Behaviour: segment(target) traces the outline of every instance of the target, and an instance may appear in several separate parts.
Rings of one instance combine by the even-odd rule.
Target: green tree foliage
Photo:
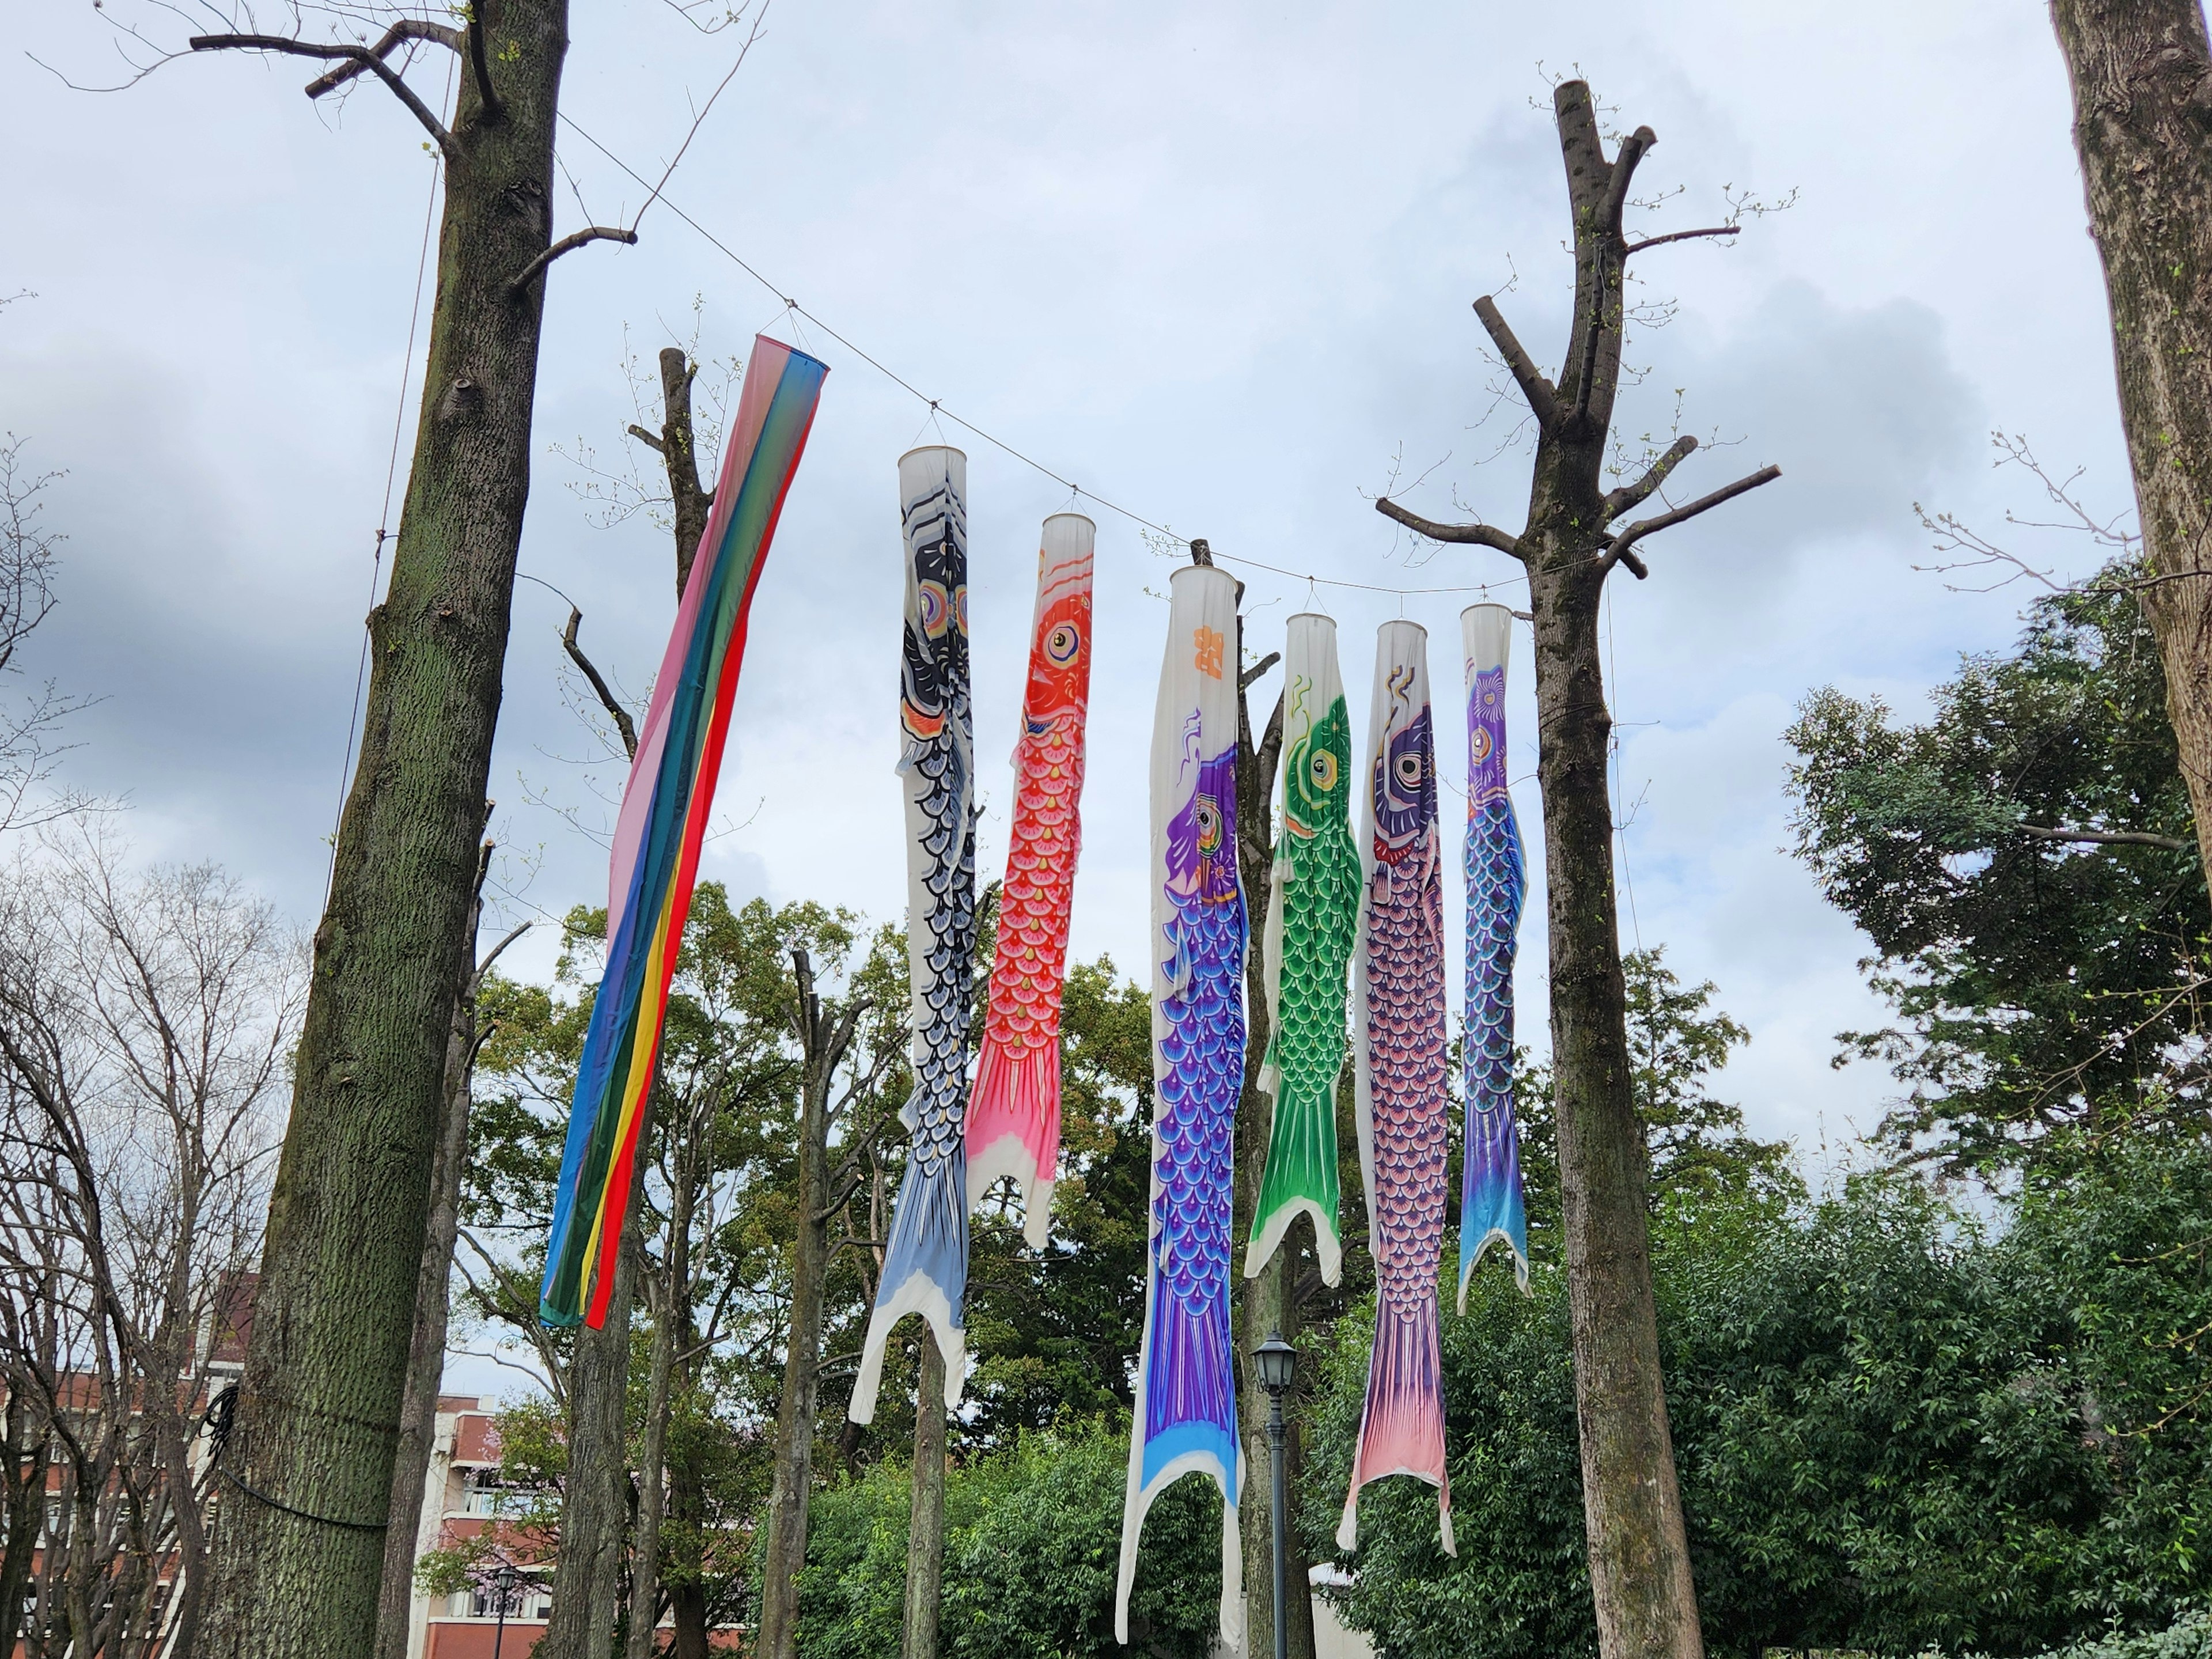
[[[1218,1616],[1221,1519],[1219,1495],[1209,1482],[1180,1481],[1160,1497],[1148,1516],[1132,1605],[1130,1649],[1114,1640],[1112,1607],[1127,1470],[1128,1423],[1127,1414],[1069,1418],[1049,1430],[1023,1429],[1003,1449],[949,1470],[945,1492],[946,1553],[939,1651],[956,1659],[1118,1659],[1127,1652],[1166,1659],[1200,1659],[1209,1651]],[[897,1659],[909,1507],[907,1469],[886,1462],[860,1478],[816,1495],[801,1599],[801,1650],[812,1659]]]
[[[1012,1182],[1004,1182],[975,1218],[968,1311],[969,1346],[978,1362],[968,1389],[976,1408],[951,1426],[961,1454],[1011,1441],[1018,1429],[1046,1427],[1068,1411],[1093,1415],[1132,1402],[1130,1370],[1141,1334],[1152,1086],[1150,996],[1103,957],[1069,972],[1062,1016],[1062,1148],[1050,1241],[1041,1254],[1028,1249],[1010,1197]]]
[[[2165,1115],[2204,1111],[2200,1005],[2211,918],[2166,705],[2161,661],[2132,592],[2110,585],[2039,600],[2014,653],[1966,655],[1922,724],[1900,723],[1880,698],[1854,699],[1830,687],[1808,696],[1790,731],[1797,848],[1826,893],[1873,940],[1872,983],[1897,1012],[1893,1026],[1842,1036],[1847,1054],[1885,1060],[1911,1091],[1881,1127],[1887,1142],[1964,1166],[2030,1156],[2054,1130],[2082,1124],[2100,1133]],[[2167,836],[2172,846],[2053,839],[2081,831]]]
[[[1707,1645],[1715,1655],[1758,1655],[1769,1647],[2021,1654],[2118,1629],[2159,1630],[2212,1589],[2212,1427],[2204,1407],[2212,1388],[2212,1153],[2201,1141],[2136,1142],[2025,1186],[1990,1229],[1903,1178],[1863,1180],[1829,1203],[1788,1207],[1740,1188],[1655,1219],[1655,1259],[1668,1392]],[[1430,1489],[1401,1480],[1369,1489],[1346,1613],[1395,1659],[1555,1659],[1596,1650],[1581,1540],[1579,1480],[1565,1275],[1542,1263],[1524,1300],[1503,1273],[1478,1276],[1467,1318],[1444,1321],[1444,1387],[1459,1559],[1440,1553]],[[1350,1318],[1326,1362],[1316,1473],[1304,1518],[1317,1547],[1333,1532],[1366,1375],[1365,1322]]]
[[[1633,1098],[1647,1135],[1649,1199],[1653,1208],[1693,1206],[1724,1194],[1748,1191],[1785,1199],[1802,1193],[1784,1143],[1759,1141],[1747,1133],[1741,1107],[1711,1098],[1705,1080],[1751,1038],[1747,1029],[1711,1004],[1717,988],[1711,981],[1688,988],[1665,965],[1663,945],[1627,953],[1621,960],[1626,987],[1628,1047],[1634,1068]],[[1555,1249],[1560,1215],[1553,1077],[1548,1066],[1522,1065],[1516,1079],[1516,1113],[1521,1136],[1521,1163],[1533,1252]]]

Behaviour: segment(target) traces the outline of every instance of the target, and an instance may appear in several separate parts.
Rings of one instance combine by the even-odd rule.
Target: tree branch
[[[1641,580],[1648,576],[1648,568],[1632,550],[1634,543],[1644,536],[1676,525],[1781,477],[1781,469],[1770,465],[1684,506],[1649,520],[1640,520],[1628,526],[1613,538],[1598,560],[1601,577],[1616,564],[1625,564]]]
[[[1483,545],[1520,557],[1517,538],[1496,527],[1483,524],[1459,526],[1441,524],[1415,515],[1384,496],[1375,501],[1377,512],[1431,539],[1445,543]]]
[[[408,40],[421,40],[441,45],[459,53],[464,49],[460,32],[426,20],[403,19],[393,24],[377,44],[368,49],[371,55],[380,61]],[[307,84],[305,91],[309,99],[317,99],[348,82],[365,71],[365,66],[357,60],[330,71]]]
[[[489,69],[483,31],[480,17],[481,3],[470,7],[465,30],[467,54],[478,91],[482,109],[486,118],[495,118],[503,112],[503,104],[495,90]]]
[[[1603,521],[1608,522],[1639,504],[1658,489],[1677,465],[1698,447],[1698,440],[1686,434],[1676,440],[1636,482],[1609,492],[1602,503]]]
[[[635,761],[637,750],[637,738],[633,720],[589,658],[583,652],[577,640],[581,617],[580,610],[572,605],[572,613],[562,641],[568,654],[586,678],[615,723],[629,757]]]
[[[1671,243],[1694,239],[1723,236],[1733,236],[1740,234],[1741,227],[1736,225],[1718,226],[1668,233],[1644,239],[1628,245],[1624,251],[1624,258],[1651,248]]]
[[[458,162],[462,159],[451,135],[425,104],[392,69],[367,47],[341,44],[317,44],[280,36],[240,33],[191,37],[187,45],[194,52],[235,49],[264,51],[327,59],[343,59],[356,64],[360,70],[376,75],[416,116],[449,162]]]
[[[511,296],[520,296],[556,259],[592,241],[605,240],[635,246],[639,239],[635,230],[594,226],[570,234],[550,245],[507,283]]]
[[[1474,308],[1540,423],[1548,428],[1556,418],[1556,392],[1532,362],[1497,307],[1492,296],[1485,295],[1474,301]]]
[[[1270,652],[1267,655],[1242,672],[1239,681],[1240,691],[1249,688],[1280,659],[1280,653]]]
[[[659,436],[635,423],[630,423],[627,428],[628,434],[647,445],[658,453],[665,454],[665,446]]]
[[[2104,831],[2069,828],[2052,828],[2022,823],[2015,827],[2022,833],[2047,842],[2101,845],[2142,845],[2171,851],[2186,851],[2195,848],[2195,842],[2146,831],[2126,830]]]
[[[1621,233],[1622,219],[1632,177],[1643,156],[1657,143],[1654,131],[1648,126],[1640,126],[1622,140],[1617,153],[1607,192],[1601,209],[1599,229],[1617,235]]]

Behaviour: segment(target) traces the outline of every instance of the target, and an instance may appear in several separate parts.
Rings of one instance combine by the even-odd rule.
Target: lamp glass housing
[[[1261,1385],[1272,1393],[1279,1394],[1291,1387],[1295,1373],[1297,1350],[1275,1333],[1254,1350],[1254,1358]]]

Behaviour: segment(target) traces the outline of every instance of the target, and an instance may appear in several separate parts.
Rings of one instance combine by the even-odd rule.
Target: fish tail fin
[[[1437,1304],[1430,1298],[1407,1316],[1379,1306],[1370,1378],[1350,1487],[1337,1536],[1338,1547],[1349,1552],[1357,1545],[1357,1500],[1364,1484],[1392,1474],[1407,1474],[1438,1487],[1440,1534],[1446,1553],[1456,1554],[1450,1522],[1449,1482],[1444,1455],[1444,1426],[1440,1376],[1440,1339]]]
[[[1474,1270],[1492,1246],[1501,1243],[1511,1253],[1518,1287],[1527,1295],[1530,1285],[1524,1199],[1518,1165],[1516,1134],[1510,1097],[1492,1109],[1470,1106],[1465,1127],[1457,1310],[1466,1313],[1468,1290]]]
[[[1301,1213],[1311,1217],[1317,1264],[1327,1285],[1340,1282],[1341,1243],[1339,1228],[1339,1185],[1334,1089],[1291,1088],[1277,1094],[1264,1174],[1244,1269],[1245,1278],[1257,1277]]]
[[[999,1178],[1012,1176],[1023,1198],[1024,1237],[1033,1248],[1042,1249],[1048,1243],[1060,1128],[1061,1082],[1057,1042],[1011,1054],[1004,1046],[986,1038],[966,1119],[966,1200],[971,1211]]]
[[[957,1407],[964,1385],[965,1347],[963,1301],[969,1231],[963,1158],[957,1141],[933,1173],[912,1164],[900,1194],[848,1410],[849,1419],[862,1425],[872,1420],[889,1339],[895,1326],[908,1313],[921,1313],[929,1322],[944,1360],[946,1409]]]

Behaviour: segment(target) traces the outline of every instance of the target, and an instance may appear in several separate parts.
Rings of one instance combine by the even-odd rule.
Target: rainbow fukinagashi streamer
[[[1513,973],[1526,884],[1524,857],[1508,786],[1504,702],[1512,617],[1507,606],[1483,603],[1462,611],[1468,730],[1468,809],[1464,860],[1468,919],[1466,934],[1465,1115],[1458,1308],[1464,1314],[1469,1279],[1486,1251],[1497,1242],[1509,1248],[1520,1288],[1528,1289],[1528,1243],[1513,1102],[1514,1017]]]
[[[623,796],[611,852],[605,969],[593,1006],[577,1074],[541,1290],[540,1316],[547,1324],[603,1326],[612,1291],[613,1269],[669,994],[713,801],[745,647],[748,615],[788,489],[805,448],[828,368],[815,358],[765,337],[757,337],[727,439],[713,509],[682,597]]]
[[[1037,594],[1020,736],[1014,753],[1015,805],[982,1043],[966,1124],[968,1201],[972,1209],[998,1179],[1011,1176],[1024,1201],[1025,1237],[1034,1248],[1047,1243],[1060,1139],[1061,1088],[1059,1036],[1074,878],[1080,843],[1080,811],[1091,653],[1092,580],[1096,526],[1085,515],[1064,512],[1044,520]]]
[[[1358,1441],[1337,1542],[1346,1551],[1356,1546],[1358,1500],[1364,1484],[1394,1474],[1407,1474],[1437,1486],[1441,1544],[1455,1555],[1445,1455],[1437,1284],[1448,1192],[1448,1067],[1439,820],[1425,631],[1411,622],[1392,621],[1381,628],[1363,781],[1368,799],[1364,949],[1355,958],[1352,1003],[1362,1020],[1355,1109],[1376,1278],[1375,1332]]]

